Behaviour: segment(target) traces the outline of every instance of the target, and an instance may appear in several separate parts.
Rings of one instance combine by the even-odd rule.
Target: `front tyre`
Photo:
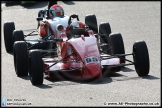
[[[14,43],[13,51],[14,53],[14,63],[15,69],[17,76],[28,76],[28,57],[27,46],[26,42],[22,41],[18,41]]]
[[[119,33],[111,33],[109,37],[110,46],[111,50],[111,52],[113,55],[118,54],[125,54],[125,51],[123,39],[121,34]],[[125,63],[125,56],[121,57],[120,56],[121,62],[121,63]]]
[[[30,80],[33,85],[39,85],[43,83],[44,76],[43,73],[43,64],[42,57],[40,51],[34,50],[30,50],[29,53],[29,72]]]
[[[136,41],[133,45],[133,57],[135,69],[139,77],[140,76],[144,76],[148,75],[150,67],[149,55],[147,46],[145,42],[146,41]]]

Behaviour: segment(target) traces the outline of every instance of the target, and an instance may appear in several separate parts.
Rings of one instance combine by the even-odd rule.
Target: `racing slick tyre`
[[[43,14],[44,10],[39,10],[38,14],[38,18],[41,17],[43,17]],[[37,21],[37,29],[38,29],[40,25],[40,21]]]
[[[13,33],[13,45],[15,41],[24,41],[24,34],[22,30],[14,30]]]
[[[42,57],[40,51],[34,50],[30,50],[29,53],[29,72],[30,80],[33,85],[39,85],[43,83],[43,77],[44,79],[43,70],[43,64]]]
[[[93,34],[98,34],[98,28],[96,16],[93,14],[87,14],[85,17],[85,23],[89,28],[91,30],[95,33]],[[98,38],[98,37],[99,36],[95,37]]]
[[[109,36],[109,40],[111,52],[113,55],[118,54],[125,54],[125,51],[123,39],[121,34],[119,33],[111,33]],[[121,61],[121,63],[125,63],[125,56],[121,56],[123,57],[120,57]]]
[[[28,59],[27,46],[26,42],[22,41],[16,41],[14,44],[13,48],[14,58],[14,65],[16,73],[18,77],[21,76],[28,76]]]
[[[4,41],[6,50],[9,54],[9,52],[13,52],[13,42],[12,37],[14,29],[15,31],[15,26],[14,22],[5,22],[4,25]]]
[[[42,15],[43,10],[39,10],[38,15],[38,17],[41,17]]]
[[[110,51],[109,48],[110,50],[108,39],[109,41],[109,36],[111,32],[111,28],[109,23],[107,22],[102,22],[99,26],[99,33],[101,34],[105,34],[105,36],[100,37],[100,42],[102,46],[101,45],[102,52],[107,53],[107,54],[111,52]]]
[[[147,46],[145,42],[146,41],[136,41],[133,45],[133,57],[135,69],[139,77],[140,76],[144,76],[148,75],[150,67],[149,55]]]
[[[49,1],[48,4],[48,10],[49,10],[51,6],[57,4],[57,1]]]

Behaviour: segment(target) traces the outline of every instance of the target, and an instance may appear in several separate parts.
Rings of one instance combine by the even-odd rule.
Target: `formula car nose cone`
[[[85,69],[83,76],[85,78],[91,78],[96,77],[101,75],[101,68],[99,63],[92,63],[87,65],[83,68]]]

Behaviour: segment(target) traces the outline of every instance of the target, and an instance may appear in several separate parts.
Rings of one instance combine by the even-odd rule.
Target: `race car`
[[[139,76],[143,76],[148,75],[150,66],[149,61],[149,56],[147,46],[145,41],[137,41],[133,44],[132,53],[128,54],[125,54],[124,44],[121,33],[111,33],[111,29],[108,22],[101,23],[99,27],[99,34],[98,32],[97,25],[96,16],[93,14],[86,15],[85,20],[85,24],[79,20],[78,15],[74,14],[69,16],[67,25],[66,27],[60,23],[56,26],[58,32],[54,35],[55,34],[51,34],[44,36],[42,33],[42,37],[47,38],[41,42],[45,43],[47,42],[56,43],[56,49],[51,48],[47,49],[32,49],[28,48],[25,41],[16,41],[14,44],[14,60],[15,68],[17,76],[27,76],[29,73],[30,80],[33,85],[43,84],[44,75],[50,78],[55,78],[62,75],[66,76],[70,78],[83,79],[90,79],[94,78],[97,79],[101,78],[106,73],[115,72],[119,72],[125,66],[134,65],[136,71]],[[127,55],[132,55],[133,61],[126,59]],[[57,55],[48,54],[56,51]],[[42,20],[42,18],[38,18],[38,22]],[[53,38],[46,39],[52,35]],[[42,25],[37,25],[40,26]]]
[[[45,43],[41,42],[47,39],[47,36],[45,39],[45,36],[50,34],[51,32],[53,35],[57,35],[57,29],[56,27],[58,23],[64,25],[62,26],[66,27],[68,23],[69,16],[64,14],[64,10],[63,9],[60,5],[56,4],[52,6],[51,7],[48,11],[48,9],[40,10],[38,13],[38,19],[37,17],[38,27],[36,29],[24,30],[19,30],[15,29],[15,25],[14,22],[12,22],[8,21],[4,23],[4,41],[6,50],[8,53],[12,53],[13,51],[13,46],[15,41],[26,41],[28,45],[28,47],[42,49],[49,49],[49,45],[52,49],[52,47],[56,47],[55,44],[51,46],[52,45],[48,42]],[[30,36],[37,36],[36,39],[33,40],[26,38]],[[33,45],[37,42],[40,44],[35,45]],[[24,35],[24,32],[29,34]],[[36,42],[32,42],[35,41],[37,41]],[[48,39],[50,38],[49,36]],[[50,14],[47,14],[48,13]]]
[[[28,31],[32,31],[28,34],[24,36],[24,30],[15,30],[14,22],[6,22],[4,25],[4,35],[6,51],[9,52],[13,52],[14,56],[14,63],[15,69],[17,76],[26,76],[29,74],[32,85],[43,84],[43,76],[45,75],[51,78],[54,78],[61,74],[69,77],[82,79],[101,78],[103,74],[113,72],[117,72],[121,71],[122,67],[129,65],[134,65],[138,75],[141,76],[149,74],[149,58],[147,46],[145,41],[138,41],[133,44],[133,52],[129,54],[125,54],[125,50],[123,41],[121,33],[111,33],[111,28],[108,22],[102,22],[99,26],[99,31],[98,28],[96,17],[94,14],[89,14],[85,16],[85,24],[80,21],[78,15],[74,14],[70,16],[65,15],[63,10],[61,7],[57,8],[55,6],[59,5],[55,5],[48,10],[45,9],[38,12],[38,19],[37,17],[38,24],[37,29],[33,30],[25,30]],[[126,59],[127,55],[132,55],[134,62]],[[36,39],[27,39],[27,37],[35,35],[38,36]],[[47,12],[50,12],[48,16]],[[57,11],[59,13],[53,13]],[[56,18],[55,15],[59,15]],[[79,28],[81,26],[84,28]],[[13,37],[11,36],[13,32]],[[35,34],[33,33],[38,32]]]

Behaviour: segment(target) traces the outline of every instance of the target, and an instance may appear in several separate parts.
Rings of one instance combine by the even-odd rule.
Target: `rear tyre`
[[[105,36],[100,37],[100,42],[102,46],[101,47],[101,48],[103,52],[108,54],[109,52],[110,54],[109,38],[109,36],[111,32],[111,28],[109,23],[107,22],[102,22],[99,26],[99,33],[101,34],[105,34]]]
[[[139,77],[140,76],[144,76],[148,75],[150,67],[149,55],[147,46],[145,42],[146,41],[136,41],[133,45],[133,57],[135,69]]]
[[[33,85],[39,85],[43,83],[43,77],[44,79],[43,70],[43,64],[42,57],[40,51],[35,50],[31,50],[30,52],[29,50],[29,72],[30,80]]]
[[[39,10],[38,14],[38,18],[41,17],[43,17],[43,14],[44,10]],[[40,21],[37,21],[37,29],[38,29],[40,25]]]
[[[98,34],[98,28],[96,16],[93,14],[89,14],[85,16],[85,23],[89,28],[91,30],[95,33],[93,34]],[[99,36],[95,37],[98,38],[98,37]]]
[[[13,33],[13,43],[16,41],[24,41],[24,34],[22,30],[14,30]]]
[[[13,31],[15,30],[15,26],[14,22],[5,22],[4,25],[4,41],[6,50],[9,54],[9,52],[13,52],[13,40],[12,35],[13,37]]]
[[[14,63],[15,69],[17,76],[27,76],[28,74],[28,57],[27,48],[27,44],[23,41],[16,41],[14,44],[13,50],[14,54]]]
[[[57,4],[57,1],[49,1],[48,4],[48,11],[52,5]]]
[[[109,40],[111,51],[111,52],[113,55],[118,54],[125,54],[125,51],[123,39],[121,34],[119,33],[114,34],[116,33],[112,34],[109,35]],[[121,62],[121,63],[125,63],[125,56],[121,57],[120,56]]]

